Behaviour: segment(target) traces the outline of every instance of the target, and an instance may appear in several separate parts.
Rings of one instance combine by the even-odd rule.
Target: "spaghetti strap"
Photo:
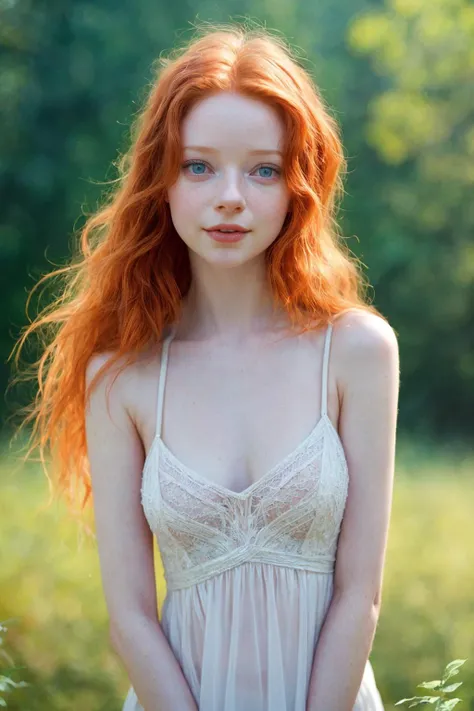
[[[167,369],[169,345],[174,336],[176,331],[176,327],[171,327],[170,331],[163,341],[161,356],[161,361],[159,379],[156,413],[155,438],[161,438],[162,419],[163,411],[164,392]]]
[[[161,438],[162,418],[163,413],[164,391],[166,378],[168,359],[169,346],[176,332],[176,327],[173,326],[168,334],[163,340],[157,402],[156,413],[156,417],[155,438]],[[332,325],[330,322],[327,327],[324,346],[322,373],[321,404],[321,416],[327,415],[328,379],[329,358],[332,332]]]
[[[328,379],[328,369],[332,329],[332,325],[330,322],[327,327],[324,348],[322,372],[321,408],[321,416],[327,415]]]

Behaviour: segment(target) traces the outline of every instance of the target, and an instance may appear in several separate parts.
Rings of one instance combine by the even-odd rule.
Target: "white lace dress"
[[[342,443],[327,413],[327,378],[332,325],[327,328],[323,360],[321,416],[314,428],[299,446],[251,486],[238,493],[214,483],[182,464],[161,440],[162,407],[169,346],[174,330],[164,339],[158,395],[156,435],[144,465],[142,485],[142,503],[150,528],[157,537],[168,590],[162,609],[161,626],[182,669],[200,711],[304,711],[315,648],[333,593],[333,573],[338,537],[348,490],[348,469]],[[353,711],[384,711],[370,662],[368,661]],[[144,711],[131,686],[122,711]]]

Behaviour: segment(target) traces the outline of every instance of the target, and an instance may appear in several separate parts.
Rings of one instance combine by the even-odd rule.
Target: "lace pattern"
[[[157,437],[144,466],[141,495],[144,511],[151,530],[156,535],[163,561],[168,590],[174,590],[190,586],[247,561],[258,561],[322,572],[331,572],[334,565],[337,543],[348,491],[348,468],[340,439],[327,415],[323,414],[320,421],[311,434],[297,449],[252,486],[240,493],[230,491],[212,482],[207,482],[178,461]]]

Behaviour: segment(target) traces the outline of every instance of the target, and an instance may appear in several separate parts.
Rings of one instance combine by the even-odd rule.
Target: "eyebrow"
[[[262,154],[278,154],[283,156],[283,154],[280,150],[274,149],[257,149],[249,151],[249,154],[253,155]],[[183,150],[191,149],[193,150],[197,150],[201,152],[214,153],[218,152],[218,150],[210,147],[202,146],[185,146]]]

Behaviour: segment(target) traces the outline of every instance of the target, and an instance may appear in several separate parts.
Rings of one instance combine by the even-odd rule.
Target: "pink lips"
[[[235,223],[222,223],[206,229],[211,238],[222,243],[231,243],[240,241],[249,230]]]
[[[211,228],[205,228],[209,231],[222,230],[226,230],[239,231],[246,232],[250,230],[242,226],[235,223],[220,223],[209,227]]]
[[[226,232],[222,232],[215,230],[207,230],[210,237],[216,241],[223,243],[230,243],[237,242],[243,239],[246,233],[242,231]]]

